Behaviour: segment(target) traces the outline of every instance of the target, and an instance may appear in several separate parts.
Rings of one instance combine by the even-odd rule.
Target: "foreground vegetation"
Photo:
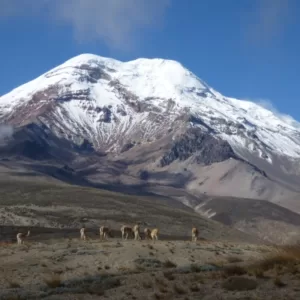
[[[41,243],[28,240],[25,245],[19,246],[9,243],[0,244],[0,254],[3,260],[0,272],[1,299],[99,299],[99,296],[109,299],[200,299],[208,300],[233,299],[253,300],[270,299],[299,299],[300,295],[299,283],[300,279],[300,246],[270,247],[247,244],[204,242],[195,243],[184,241],[163,241],[153,242],[112,239],[104,242],[93,240],[85,242],[74,239],[61,240],[55,239]]]

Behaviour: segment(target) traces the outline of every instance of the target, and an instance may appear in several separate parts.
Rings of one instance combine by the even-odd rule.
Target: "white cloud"
[[[278,110],[270,100],[263,99],[259,99],[259,100],[252,101],[264,108],[272,112],[273,114],[284,122],[298,129],[300,129],[300,123],[293,118],[292,116],[279,112]]]
[[[272,40],[280,37],[285,30],[293,14],[293,2],[296,0],[258,0],[254,13],[250,15],[250,35],[252,40],[259,43],[264,42],[268,42]]]
[[[103,40],[112,47],[121,48],[127,48],[131,46],[140,30],[161,25],[165,12],[170,5],[172,0],[0,0],[0,18],[8,18],[20,16],[42,17],[52,21],[58,24],[62,22],[72,27],[76,38],[80,40],[91,39],[99,39]]]

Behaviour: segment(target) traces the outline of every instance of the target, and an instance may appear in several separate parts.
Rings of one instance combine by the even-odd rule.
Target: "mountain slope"
[[[191,209],[178,203],[171,207],[163,198],[139,196],[130,196],[119,193],[115,193],[98,189],[94,189],[47,181],[36,174],[37,181],[30,181],[16,176],[14,181],[0,178],[0,188],[2,192],[2,197],[0,207],[0,224],[8,226],[23,226],[57,228],[69,228],[78,229],[84,224],[89,232],[100,232],[96,229],[105,224],[119,233],[119,229],[124,224],[134,224],[138,222],[144,227],[159,227],[161,236],[169,235],[173,237],[186,239],[190,234],[191,226],[195,225],[201,230],[202,238],[213,240],[223,240],[257,242],[262,242],[255,237],[221,224],[215,221],[200,217]],[[21,199],[18,194],[24,195]]]
[[[70,167],[81,172],[86,180],[97,184],[152,185],[157,184],[181,188],[196,194],[225,195],[269,200],[296,211],[300,211],[297,199],[299,188],[300,127],[298,123],[282,118],[254,103],[235,99],[223,96],[177,62],[163,59],[139,59],[128,62],[124,62],[89,54],[84,54],[71,59],[34,80],[19,87],[0,98],[0,122],[14,126],[15,132],[13,136],[5,139],[5,145],[0,150],[1,155],[7,157],[47,160],[62,164],[68,163]]]

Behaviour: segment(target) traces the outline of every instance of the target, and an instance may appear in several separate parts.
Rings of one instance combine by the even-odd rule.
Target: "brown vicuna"
[[[107,237],[110,233],[110,229],[106,226],[101,226],[99,230],[100,236],[100,240],[107,239]]]
[[[130,233],[131,236],[133,234],[133,230],[132,227],[125,225],[124,225],[121,227],[122,239],[126,238],[124,239],[127,240]]]
[[[145,228],[144,230],[144,234],[145,240],[150,240],[151,238],[151,230],[149,228]]]
[[[192,230],[192,241],[197,241],[199,233],[197,228],[195,227],[193,227]]]
[[[17,244],[19,244],[19,245],[24,243],[24,239],[30,235],[30,230],[28,230],[27,234],[23,233],[18,233],[16,236],[17,240]]]

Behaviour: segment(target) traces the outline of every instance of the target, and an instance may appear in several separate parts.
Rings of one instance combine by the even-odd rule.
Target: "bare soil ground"
[[[293,259],[289,255],[286,261],[281,254],[281,260],[274,259],[266,264],[267,256],[276,251],[270,246],[245,243],[221,242],[205,241],[201,240],[196,243],[186,240],[135,241],[131,239],[124,241],[119,238],[111,238],[107,241],[101,241],[97,238],[90,237],[86,242],[70,237],[63,238],[55,237],[43,240],[37,236],[28,237],[23,246],[15,243],[1,243],[0,248],[0,256],[1,260],[0,271],[0,299],[12,300],[17,299],[43,299],[47,300],[62,299],[117,299],[202,299],[206,300],[237,299],[249,300],[270,299],[300,299],[299,281],[300,277],[298,257]],[[250,268],[253,263],[263,258],[258,267]]]

